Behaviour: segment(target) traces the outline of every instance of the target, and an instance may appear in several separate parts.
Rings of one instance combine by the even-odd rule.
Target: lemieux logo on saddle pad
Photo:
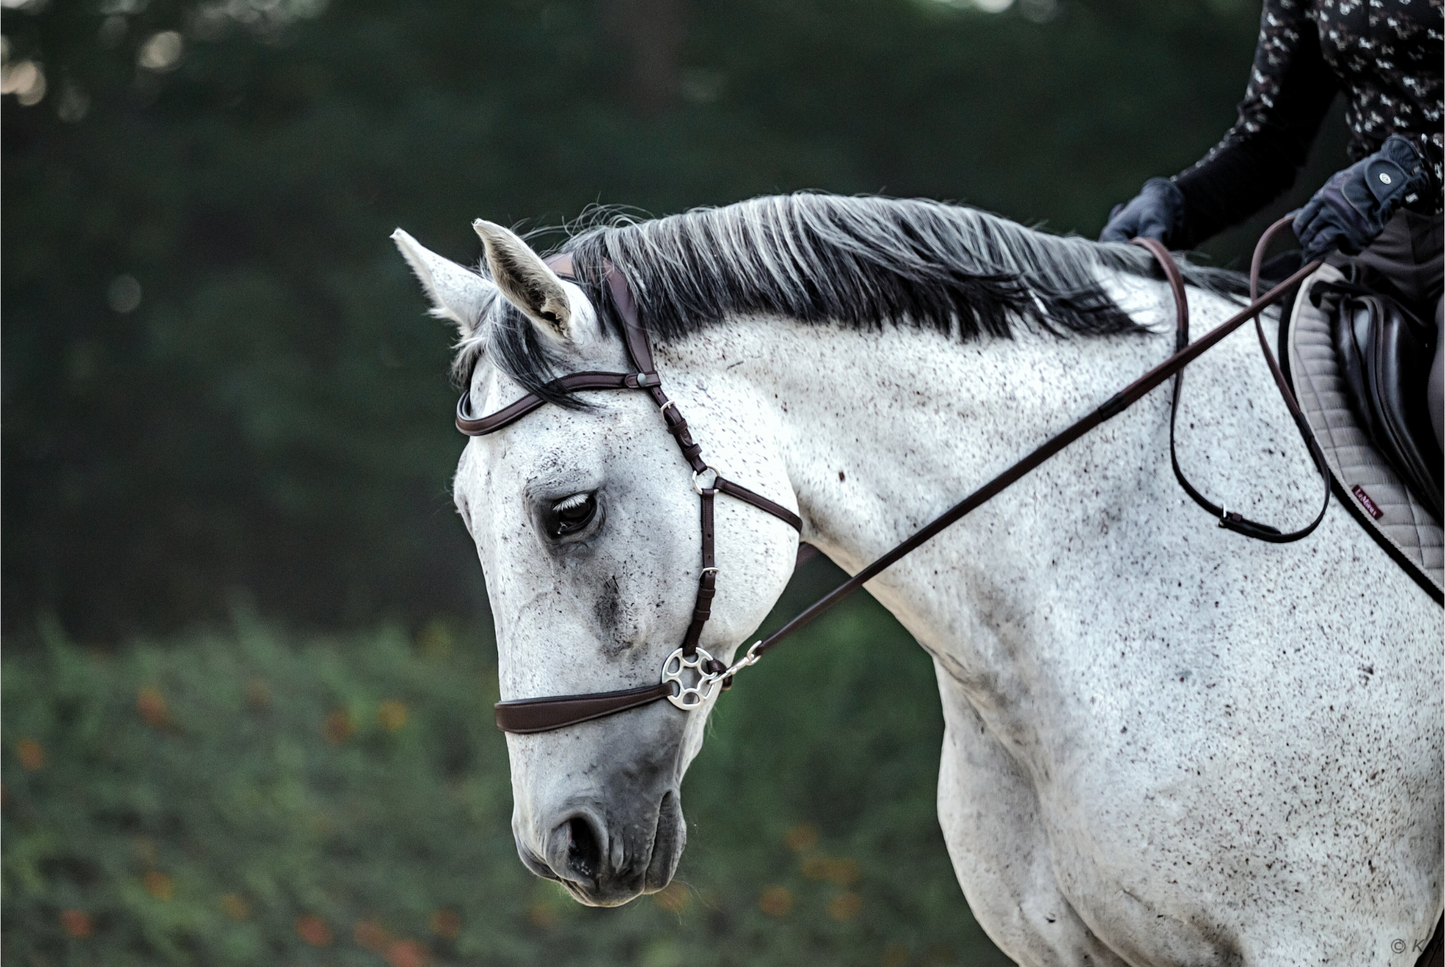
[[[1375,503],[1364,489],[1360,485],[1356,484],[1352,488],[1352,492],[1367,512],[1376,520],[1380,519],[1384,513]]]

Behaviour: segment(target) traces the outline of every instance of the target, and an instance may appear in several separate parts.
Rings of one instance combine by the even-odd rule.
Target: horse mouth
[[[524,844],[521,840],[517,838],[516,843],[519,858],[527,870],[540,878],[561,882],[561,878],[554,872],[549,864]]]
[[[664,794],[660,807],[649,861],[645,871],[642,893],[652,893],[662,890],[671,882],[686,842],[686,827],[682,814],[679,795],[676,790],[669,790]]]

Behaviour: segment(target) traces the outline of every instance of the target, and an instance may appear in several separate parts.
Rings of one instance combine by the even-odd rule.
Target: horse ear
[[[477,273],[438,255],[422,246],[406,232],[398,228],[390,236],[416,275],[433,304],[432,315],[454,321],[464,338],[475,334],[486,310],[497,296],[497,287]]]
[[[487,261],[494,280],[503,297],[517,307],[535,323],[564,340],[570,339],[569,323],[572,317],[572,309],[566,289],[561,280],[519,236],[499,225],[479,219],[473,222],[473,227],[484,243]]]

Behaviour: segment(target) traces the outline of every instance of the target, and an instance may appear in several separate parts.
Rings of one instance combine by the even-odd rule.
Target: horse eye
[[[555,539],[564,537],[582,530],[590,523],[595,515],[597,507],[595,493],[578,493],[565,498],[554,503],[545,515],[545,524],[548,535]]]

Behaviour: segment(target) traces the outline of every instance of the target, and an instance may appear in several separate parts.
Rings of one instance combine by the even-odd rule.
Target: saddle
[[[1311,301],[1331,314],[1335,355],[1344,377],[1348,400],[1361,428],[1411,491],[1440,522],[1442,516],[1442,455],[1425,409],[1426,389],[1436,336],[1434,325],[1425,323],[1370,281],[1363,266],[1350,265],[1340,281],[1313,286]]]
[[[1391,297],[1377,290],[1355,265],[1348,274],[1327,264],[1303,282],[1292,307],[1284,340],[1291,383],[1329,466],[1339,497],[1377,542],[1438,601],[1445,590],[1445,535],[1441,526],[1441,455],[1425,407],[1425,387],[1436,338],[1433,325],[1425,325]]]

